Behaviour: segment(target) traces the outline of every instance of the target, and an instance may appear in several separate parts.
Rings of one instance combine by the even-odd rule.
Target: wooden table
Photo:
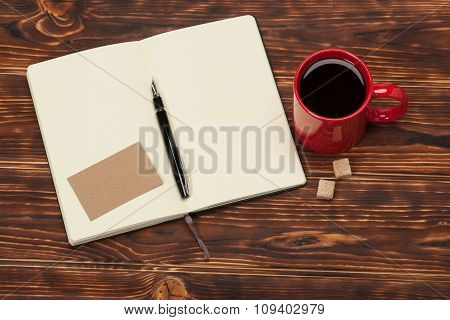
[[[0,0],[0,295],[4,298],[96,298],[100,299],[145,298],[242,298],[311,299],[446,298],[450,296],[450,132],[449,128],[450,50],[450,7],[447,1],[295,1],[116,1],[98,0],[88,1]],[[363,142],[343,156],[325,156],[306,151],[301,156],[309,181],[306,187],[210,210],[195,217],[198,228],[212,253],[212,260],[207,263],[183,220],[168,223],[73,248],[68,244],[37,120],[25,75],[28,65],[81,50],[114,43],[140,39],[171,30],[244,14],[256,16],[289,120],[292,125],[292,97],[291,86],[296,66],[307,56],[317,50],[331,47],[347,49],[362,57],[371,69],[376,82],[395,83],[404,87],[409,94],[410,106],[406,116],[399,122],[369,127]],[[333,177],[331,161],[340,157],[350,157],[354,176],[339,182],[334,200],[330,202],[315,200],[315,194],[319,178]]]

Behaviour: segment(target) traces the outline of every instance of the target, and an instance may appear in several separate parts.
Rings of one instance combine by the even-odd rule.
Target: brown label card
[[[162,181],[139,142],[128,147],[105,159],[68,178],[68,180],[91,221],[137,197],[161,185]]]

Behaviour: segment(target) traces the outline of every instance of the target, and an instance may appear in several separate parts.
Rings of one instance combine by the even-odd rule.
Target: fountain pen
[[[167,114],[161,97],[157,90],[156,85],[153,78],[151,86],[153,97],[153,103],[156,111],[156,115],[158,120],[160,129],[162,133],[163,138],[168,157],[171,165],[173,174],[178,188],[182,198],[186,198],[189,197],[189,188],[187,178],[181,157],[172,132]]]

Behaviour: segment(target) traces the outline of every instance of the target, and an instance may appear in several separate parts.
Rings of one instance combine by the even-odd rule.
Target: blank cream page
[[[265,51],[255,19],[249,15],[165,33],[141,41],[142,54],[150,77],[155,77],[169,113],[186,163],[189,168],[192,193],[187,201],[191,211],[305,184],[306,181]]]
[[[163,181],[162,185],[118,207],[94,220],[90,221],[69,183],[67,178],[132,145],[139,141],[147,148],[149,158],[155,165],[163,163],[165,159],[164,145],[152,143],[160,139],[160,133],[152,105],[148,79],[143,71],[140,51],[136,42],[131,42],[88,50],[30,66],[28,70],[28,77],[39,122],[70,243],[76,244],[127,231],[167,220],[168,216],[182,216],[186,211],[185,204],[181,201],[171,173],[160,166],[155,168]]]

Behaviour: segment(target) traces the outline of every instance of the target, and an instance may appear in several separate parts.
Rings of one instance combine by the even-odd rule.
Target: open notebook
[[[306,181],[255,19],[249,15],[164,33],[140,41],[117,44],[88,50],[29,66],[27,75],[69,241],[75,245],[182,217],[188,213],[290,188],[303,185]],[[68,180],[73,175],[136,143],[140,142],[162,180],[162,184],[125,203],[96,219],[90,220]],[[150,85],[152,77],[156,78],[159,90],[164,100],[184,160],[190,174],[191,196],[185,200],[181,199],[170,168],[152,103]]]

